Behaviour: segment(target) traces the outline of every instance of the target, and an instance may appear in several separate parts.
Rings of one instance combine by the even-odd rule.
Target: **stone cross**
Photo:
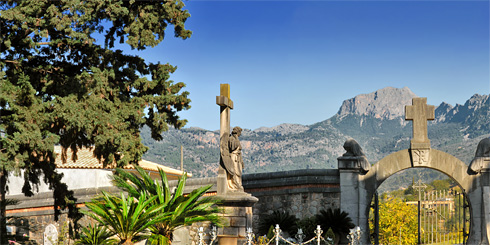
[[[216,104],[220,106],[220,141],[224,135],[230,135],[230,109],[233,109],[233,102],[230,98],[230,84],[220,84],[220,96],[216,96]],[[218,195],[226,193],[228,189],[227,184],[227,178],[225,170],[220,164],[218,172],[218,178],[217,189]],[[222,161],[220,155],[220,162]]]
[[[228,84],[220,84],[220,96],[216,96],[216,104],[220,106],[220,139],[225,133],[228,134],[230,133],[230,109],[233,109],[233,102],[230,98],[230,85]]]
[[[411,149],[430,149],[430,140],[428,139],[427,124],[427,120],[434,120],[435,116],[435,107],[432,105],[427,105],[427,98],[413,98],[412,103],[413,105],[405,107],[406,120],[413,120],[413,137],[411,141]]]

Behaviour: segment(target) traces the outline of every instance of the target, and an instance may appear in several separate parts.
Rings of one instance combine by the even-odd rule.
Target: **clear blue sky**
[[[251,129],[263,126],[270,127],[285,123],[312,124],[329,118],[335,114],[343,101],[362,93],[369,93],[388,86],[400,88],[406,86],[420,97],[428,97],[428,103],[438,106],[443,100],[453,105],[463,103],[474,94],[490,94],[489,49],[489,1],[193,1],[184,2],[191,15],[186,25],[194,34],[187,40],[173,38],[173,28],[168,32],[163,44],[137,54],[149,61],[167,63],[178,66],[177,70],[172,76],[172,80],[186,82],[192,103],[190,110],[179,114],[189,120],[187,127],[199,127],[210,130],[219,129],[219,108],[215,103],[215,98],[219,93],[219,83],[231,84],[231,97],[235,104],[231,117],[231,125]]]

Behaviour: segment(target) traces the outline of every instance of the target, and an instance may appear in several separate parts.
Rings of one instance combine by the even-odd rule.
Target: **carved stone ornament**
[[[471,162],[469,166],[470,172],[477,173],[490,170],[490,138],[485,138],[480,141],[477,147],[477,148],[474,159]]]
[[[362,172],[367,173],[370,169],[371,166],[364,154],[361,147],[358,142],[353,139],[347,139],[344,144],[343,147],[346,151],[347,152],[343,154],[342,158],[352,158],[358,161],[359,167],[362,171]]]
[[[423,165],[428,165],[430,161],[430,149],[411,149],[412,161],[412,162],[414,166]]]

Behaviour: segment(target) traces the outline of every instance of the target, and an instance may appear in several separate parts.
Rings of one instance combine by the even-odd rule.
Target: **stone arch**
[[[482,209],[481,190],[478,175],[473,175],[468,173],[468,166],[463,162],[457,158],[447,153],[433,149],[429,150],[430,160],[423,164],[414,163],[410,149],[406,149],[390,154],[372,166],[369,171],[364,175],[357,173],[352,168],[348,171],[351,178],[357,176],[353,180],[353,188],[357,189],[358,197],[356,210],[351,209],[349,213],[354,215],[353,220],[355,220],[364,232],[362,236],[363,243],[370,244],[369,233],[369,226],[368,221],[371,201],[376,190],[387,178],[400,171],[411,168],[429,168],[440,171],[453,179],[463,188],[467,195],[470,206],[470,213],[472,217],[470,235],[468,240],[468,244],[480,244],[483,238],[481,235],[482,231],[482,227],[481,223],[483,219],[481,211]],[[339,167],[342,159],[339,157]],[[341,177],[341,186],[342,184],[342,175]]]
[[[440,171],[453,179],[468,193],[474,190],[474,183],[475,175],[468,175],[468,166],[463,162],[457,158],[447,153],[433,149],[430,150],[430,161],[426,164],[414,165],[412,161],[410,150],[406,149],[390,154],[372,166],[370,171],[360,179],[365,183],[365,187],[370,197],[374,194],[374,192],[387,178],[400,171],[411,168],[429,168]]]

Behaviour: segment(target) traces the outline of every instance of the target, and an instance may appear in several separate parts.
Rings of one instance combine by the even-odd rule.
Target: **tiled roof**
[[[77,159],[75,162],[72,160],[72,156],[73,152],[69,149],[67,151],[67,158],[64,164],[61,158],[61,154],[62,148],[59,146],[55,146],[55,153],[58,153],[55,163],[57,168],[70,169],[114,169],[114,164],[104,167],[102,162],[97,159],[93,154],[93,148],[86,148],[78,149],[77,154]],[[145,160],[139,160],[139,166],[148,171],[153,171],[158,172],[158,169],[162,169],[166,173],[169,178],[169,175],[180,176],[184,173],[182,171],[168,167],[152,162]],[[134,165],[128,165],[123,168],[128,169],[134,169]],[[189,178],[193,174],[187,173]]]

